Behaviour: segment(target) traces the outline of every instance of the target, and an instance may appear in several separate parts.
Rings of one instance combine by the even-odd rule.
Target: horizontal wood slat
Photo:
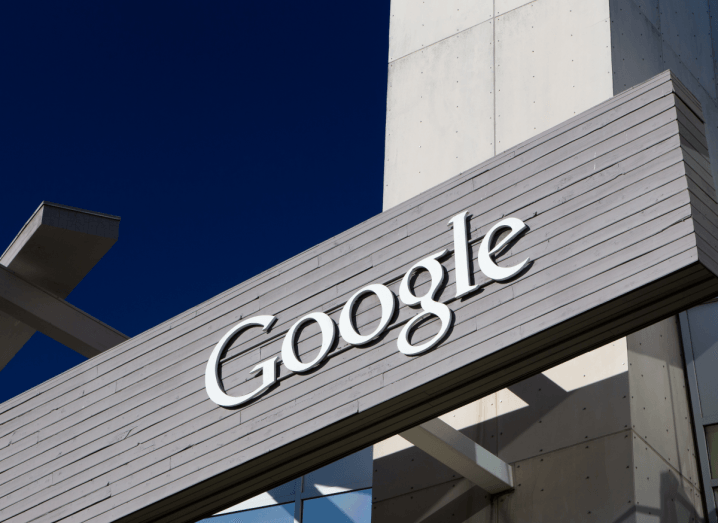
[[[667,71],[458,176],[287,261],[130,340],[0,406],[0,520],[12,522],[97,521],[194,521],[321,465],[668,316],[718,293],[718,215],[700,105]],[[441,261],[449,276],[439,298],[452,309],[455,319],[449,335],[436,349],[410,358],[397,351],[397,334],[418,311],[401,303],[387,333],[366,347],[354,349],[340,338],[324,364],[304,375],[280,373],[279,385],[242,408],[228,411],[210,402],[204,389],[204,368],[214,344],[239,320],[257,314],[274,314],[279,319],[268,334],[252,329],[231,345],[223,361],[224,384],[230,395],[251,391],[262,377],[249,379],[250,368],[279,353],[283,336],[296,320],[311,311],[324,311],[337,322],[341,308],[354,292],[371,283],[385,283],[397,296],[401,278],[415,262],[443,249],[450,251]],[[507,267],[531,256],[532,265],[511,282],[495,283],[475,269],[476,292],[456,300],[453,236],[447,220],[463,211],[469,211],[469,233],[475,268],[478,246],[491,226],[506,215],[521,218],[530,228],[500,259]],[[360,330],[376,325],[381,312],[376,299],[362,303],[355,320]],[[321,335],[311,327],[302,334],[298,353],[305,356],[316,350]],[[431,337],[438,327],[436,320],[426,322],[411,338],[415,344]],[[416,295],[428,292],[426,274],[416,278]]]

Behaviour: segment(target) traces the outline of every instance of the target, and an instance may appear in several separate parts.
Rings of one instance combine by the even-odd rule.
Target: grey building
[[[718,100],[715,69],[718,5],[703,1],[496,0],[492,2],[392,0],[391,16],[384,203],[384,213],[130,340],[62,301],[76,281],[52,288],[61,272],[28,255],[49,226],[60,258],[82,257],[86,273],[117,238],[116,218],[49,204],[40,207],[2,259],[4,335],[19,347],[37,329],[92,357],[76,368],[0,406],[0,520],[7,521],[369,522],[718,521],[718,384],[718,207]]]

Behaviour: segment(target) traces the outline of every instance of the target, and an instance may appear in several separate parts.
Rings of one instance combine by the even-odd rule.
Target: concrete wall
[[[492,497],[397,436],[374,446],[373,523],[506,522],[607,521],[656,521],[667,522],[702,521],[703,510],[676,319],[672,318],[567,362],[446,415],[442,419],[514,465],[515,491]]]
[[[503,0],[472,2],[465,0],[431,0],[419,3],[408,0],[393,0],[391,9],[384,198],[385,210],[578,113],[612,97],[609,5],[605,0]]]
[[[718,47],[718,1],[712,0],[610,0],[611,24],[611,43],[613,74],[613,93],[617,94],[645,80],[666,69],[671,69],[699,100],[706,118],[706,133],[711,157],[716,158],[718,154],[718,95],[716,71],[716,59]],[[712,161],[713,179],[718,183],[718,161]]]
[[[688,400],[688,392],[677,319],[673,317],[627,337],[634,475],[634,485],[637,521],[651,521],[656,514],[660,515],[659,521],[682,521],[701,520],[704,516],[699,474]]]
[[[442,419],[507,462],[514,464],[516,491],[494,499],[397,436],[374,446],[374,487],[375,505],[373,523],[398,522],[443,521],[448,500],[455,516],[444,521],[495,521],[497,511],[503,515],[500,521],[564,521],[576,504],[555,503],[571,491],[578,492],[587,484],[582,475],[580,483],[575,475],[586,473],[597,479],[583,495],[584,501],[601,491],[595,499],[607,510],[612,501],[612,492],[621,493],[615,481],[630,484],[630,468],[608,466],[601,460],[606,454],[606,436],[620,442],[623,448],[616,456],[622,453],[630,457],[628,440],[614,434],[626,432],[630,424],[630,415],[626,344],[624,339],[572,360],[446,415]],[[416,507],[422,517],[400,517],[403,507],[417,499],[422,500]],[[616,510],[625,510],[624,503],[615,502]]]
[[[475,2],[460,0],[413,2],[409,0],[393,0],[391,9],[384,196],[385,210],[598,103],[670,67],[701,102],[708,121],[706,130],[711,151],[718,151],[718,103],[715,72],[718,24],[718,2],[706,0],[503,0]],[[713,175],[718,181],[718,162],[713,162]]]

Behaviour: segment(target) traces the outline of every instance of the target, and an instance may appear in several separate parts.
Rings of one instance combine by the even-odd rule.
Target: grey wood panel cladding
[[[0,520],[15,522],[194,521],[317,467],[657,321],[718,294],[718,206],[711,176],[701,107],[697,100],[667,71],[482,164],[283,263],[5,403],[0,408]],[[286,331],[308,312],[324,311],[337,322],[342,306],[354,292],[371,283],[384,283],[397,295],[402,276],[416,262],[445,248],[451,252],[441,260],[449,276],[439,298],[452,309],[455,319],[448,336],[436,349],[412,358],[397,351],[398,332],[418,311],[401,303],[389,328],[377,341],[357,349],[340,339],[321,367],[304,375],[281,372],[278,384],[256,400],[237,410],[222,409],[209,400],[204,389],[204,370],[212,348],[233,324],[259,313],[278,316],[269,334],[250,329],[229,347],[223,361],[224,384],[229,394],[239,395],[254,389],[262,377],[249,379],[249,370],[261,361],[278,354]],[[511,265],[531,256],[532,265],[512,281],[497,284],[474,270],[478,291],[456,300],[453,235],[447,220],[464,210],[470,213],[468,228],[474,260],[481,240],[495,222],[508,215],[522,219],[530,228],[501,258],[501,265]],[[370,331],[381,317],[377,299],[366,299],[357,310],[356,325]],[[298,352],[307,358],[319,346],[319,330],[310,326],[302,333]],[[438,321],[427,321],[412,337],[415,344],[434,335]],[[414,288],[418,297],[430,287],[425,274],[419,274]]]

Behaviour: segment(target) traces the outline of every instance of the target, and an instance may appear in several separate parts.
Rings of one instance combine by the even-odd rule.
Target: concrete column
[[[710,155],[718,158],[718,110],[715,75],[718,35],[718,4],[703,0],[496,0],[489,2],[392,0],[387,111],[384,208],[388,209],[666,69],[670,68],[703,104]],[[515,491],[493,497],[397,436],[374,446],[374,522],[382,522],[701,521],[704,515],[676,318],[671,318],[445,415],[440,418],[514,467]],[[718,182],[718,161],[712,161],[713,177]]]
[[[632,454],[637,521],[656,519],[648,517],[660,513],[660,521],[698,521],[704,517],[699,475],[688,397],[688,392],[677,317],[672,317],[627,337],[630,393]]]

